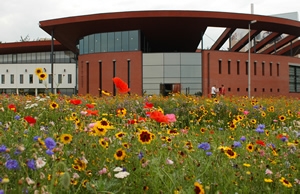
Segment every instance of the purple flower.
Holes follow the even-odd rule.
[[[202,149],[206,151],[210,149],[210,144],[206,142],[205,142],[203,143],[202,143],[198,145],[198,149]]]
[[[212,152],[206,152],[207,157],[208,156],[212,155]]]
[[[0,194],[4,194],[4,190],[0,190]]]
[[[49,149],[47,151],[46,149],[46,154],[50,155],[50,156],[54,154],[54,152]]]
[[[264,129],[260,128],[256,128],[256,132],[260,133],[264,133]]]
[[[17,160],[9,159],[6,163],[6,168],[10,170],[14,170],[19,168],[19,165]]]
[[[31,168],[29,169],[35,170],[36,168],[36,163],[34,159],[32,159],[28,161],[27,164],[28,168]]]
[[[284,136],[279,139],[284,142],[288,140],[288,138]]]
[[[7,148],[6,147],[5,145],[1,145],[0,148],[0,152],[5,152]]]
[[[236,147],[241,147],[242,146],[240,142],[238,141],[234,141],[233,145],[236,149]]]
[[[14,118],[17,120],[21,119],[20,118],[19,114],[18,116],[17,114]]]
[[[141,152],[139,152],[138,156],[140,160],[144,157],[143,153]]]
[[[243,136],[239,139],[244,142],[246,140],[245,136]]]
[[[39,136],[35,136],[34,139],[34,141],[38,141]]]
[[[45,142],[46,147],[51,150],[55,148],[56,144],[56,143],[52,138],[48,137],[49,138],[46,138],[44,142]]]

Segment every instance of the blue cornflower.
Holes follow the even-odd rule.
[[[32,159],[28,161],[27,164],[28,168],[35,170],[36,168],[36,163],[34,159]]]
[[[139,152],[138,157],[140,159],[142,159],[144,156],[145,155],[141,152]]]
[[[33,139],[35,140],[33,141],[39,141],[37,140],[41,137],[38,136],[35,136]]]
[[[54,154],[54,152],[49,149],[47,151],[46,149],[46,154],[50,155],[50,156]]]
[[[20,118],[20,115],[16,115],[14,118],[17,120],[21,119]]]
[[[260,128],[256,128],[256,132],[260,133],[264,133],[264,129]]]
[[[244,142],[246,139],[246,138],[247,137],[243,136],[239,139]]]
[[[263,124],[259,124],[257,128],[259,128],[264,129],[265,127],[265,125]]]
[[[241,147],[242,146],[240,142],[238,141],[234,141],[233,145],[236,149],[236,147]]]
[[[6,163],[6,168],[10,170],[14,170],[19,168],[19,164],[17,160],[9,159]]]
[[[0,152],[5,152],[7,148],[5,145],[1,145],[0,148]]]
[[[45,142],[46,147],[51,150],[55,148],[56,144],[56,143],[52,138],[48,137],[49,138],[46,138],[44,142]]]
[[[16,155],[22,154],[21,153],[21,152],[18,148],[14,153]]]
[[[219,128],[219,130],[223,130],[223,128]]]
[[[207,157],[208,156],[212,155],[212,152],[206,152]]]
[[[288,138],[284,136],[279,139],[284,142],[288,140]]]
[[[5,194],[4,191],[5,190],[0,190],[0,194]]]
[[[210,144],[206,142],[199,144],[198,147],[200,149],[206,150],[205,151],[210,149]]]

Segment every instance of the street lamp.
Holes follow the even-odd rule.
[[[252,97],[251,96],[251,60],[250,62],[251,58],[250,56],[251,50],[251,46],[252,48],[251,41],[250,33],[251,29],[250,28],[251,24],[253,24],[257,22],[257,20],[254,20],[250,21],[248,25],[249,29],[248,36],[248,42],[249,46],[248,53],[248,98]]]

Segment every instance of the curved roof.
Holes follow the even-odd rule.
[[[51,49],[51,41],[47,40],[43,41],[27,41],[23,42],[5,43],[1,43],[0,46],[0,53],[3,54],[22,53],[41,52],[49,52]],[[67,48],[57,41],[55,39],[54,44],[54,50],[57,51],[63,51],[68,50]]]
[[[244,29],[248,29],[249,22],[257,19],[256,23],[251,24],[251,37],[255,37],[259,32],[264,31],[273,32],[272,37],[269,37],[269,42],[282,34],[290,35],[289,40],[295,41],[300,35],[300,22],[298,21],[274,17],[250,14],[231,13],[223,12],[193,11],[177,11],[146,11],[124,12],[96,14],[40,21],[39,26],[50,35],[54,31],[54,38],[73,52],[78,53],[77,45],[79,40],[85,36],[91,34],[105,32],[136,30],[141,30],[151,44],[153,50],[162,51],[195,52],[201,40],[202,35],[208,27],[222,27],[226,28],[224,32],[212,47],[211,49],[218,50],[234,30],[238,28]],[[243,37],[230,51],[238,51],[248,42],[247,37]],[[299,42],[293,45],[299,46]],[[262,48],[264,45],[260,45]]]

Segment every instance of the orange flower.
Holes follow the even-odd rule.
[[[164,114],[159,111],[153,111],[152,113],[151,111],[150,118],[154,120],[155,120],[160,123],[169,123],[168,119]]]
[[[70,102],[71,104],[78,105],[82,103],[82,101],[78,99],[71,99]]]
[[[93,115],[97,116],[98,114],[98,110],[86,110],[87,112],[86,116],[87,115],[88,116]]]
[[[256,143],[257,144],[258,144],[262,146],[266,146],[265,142],[261,140],[257,140]]]
[[[13,104],[9,104],[8,107],[9,109],[15,112],[17,111],[16,106]]]
[[[130,90],[128,87],[127,83],[126,83],[118,77],[114,77],[113,80],[114,83],[117,88],[119,93],[128,93]]]

